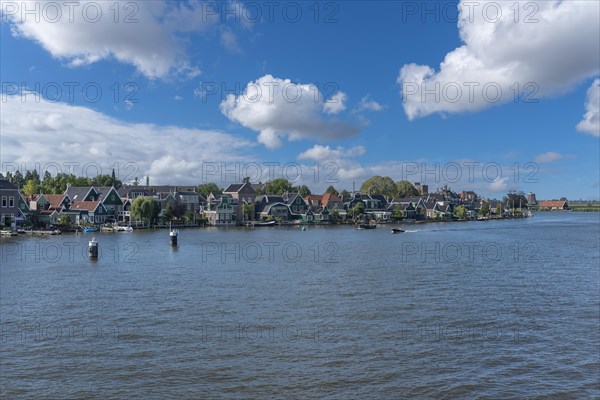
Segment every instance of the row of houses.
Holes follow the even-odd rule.
[[[352,193],[345,198],[329,193],[303,197],[298,193],[285,193],[281,195],[263,195],[264,185],[247,183],[231,184],[220,194],[210,194],[207,199],[195,192],[195,187],[155,186],[123,186],[119,188],[95,186],[77,187],[68,186],[64,194],[38,194],[24,197],[15,185],[6,180],[0,180],[1,203],[1,224],[23,221],[29,215],[34,215],[38,223],[55,224],[61,215],[67,215],[70,221],[75,224],[115,222],[132,223],[130,210],[132,201],[139,196],[152,197],[158,205],[160,218],[169,204],[194,219],[205,218],[211,226],[226,226],[240,224],[250,221],[271,220],[327,223],[334,219],[341,221],[359,218],[384,222],[399,218],[419,220],[452,218],[455,209],[459,204],[466,208],[470,217],[476,217],[485,203],[489,205],[491,214],[509,212],[507,205],[499,201],[479,199],[475,192],[463,192],[458,194],[445,187],[435,192],[407,198],[390,198],[380,194]]]

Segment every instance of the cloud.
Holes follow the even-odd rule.
[[[600,1],[564,1],[552,0],[527,3],[528,7],[517,16],[514,11],[515,6],[510,2],[469,2],[462,0],[459,6],[461,11],[458,23],[459,34],[464,44],[447,54],[438,71],[426,65],[406,64],[401,68],[397,81],[401,88],[404,110],[409,120],[437,113],[471,112],[514,100],[517,87],[522,96],[518,101],[529,101],[557,94],[570,89],[584,79],[598,74],[600,55]],[[501,15],[499,21],[495,20],[495,15]]]
[[[537,163],[548,163],[556,161],[563,159],[571,158],[575,158],[571,155],[566,155],[555,152],[547,152],[545,153],[539,154],[534,157],[534,161]]]
[[[348,138],[357,134],[359,130],[356,126],[342,121],[330,119],[323,119],[323,97],[319,91],[314,85],[304,84],[294,84],[288,79],[281,79],[266,75],[253,82],[249,82],[241,95],[237,96],[230,94],[220,103],[220,111],[231,120],[237,122],[246,127],[259,132],[258,141],[271,149],[279,147],[283,144],[282,137],[286,137],[290,140],[308,139],[327,140]]]
[[[11,31],[14,36],[34,40],[55,58],[64,61],[72,68],[92,64],[102,60],[111,59],[134,66],[138,72],[151,79],[164,78],[169,75],[175,75],[191,78],[200,75],[200,70],[190,63],[186,53],[184,33],[201,32],[218,22],[219,16],[207,13],[202,3],[197,1],[185,2],[147,1],[120,3],[87,1],[73,2],[53,2],[51,7],[47,7],[40,1],[3,3],[3,19],[11,22]],[[37,22],[34,14],[25,18],[20,11],[21,9],[38,10],[35,14],[41,16]]]
[[[368,95],[363,97],[354,112],[371,111],[377,112],[381,111],[386,107],[379,103],[371,99],[370,100],[370,95]]]
[[[228,50],[229,52],[237,54],[242,53],[242,50],[237,40],[237,37],[235,33],[229,29],[224,29],[221,33],[220,41],[222,46]]]
[[[577,126],[577,131],[588,133],[598,137],[600,136],[600,79],[596,79],[588,89],[585,106],[586,112],[581,122]]]
[[[359,156],[365,154],[365,148],[362,146],[358,146],[346,149],[346,148],[339,146],[337,148],[333,149],[328,146],[314,145],[313,147],[301,153],[296,157],[299,159],[305,159],[317,161],[335,161],[346,158]]]
[[[176,101],[180,101],[184,98],[183,97],[179,95],[176,95],[172,98]]]
[[[347,95],[342,91],[338,91],[337,93],[333,95],[330,99],[326,100],[323,107],[323,111],[327,114],[336,114],[346,109],[345,103],[347,99]]]
[[[163,126],[145,123],[128,123],[84,107],[50,102],[42,98],[39,102],[22,100],[21,95],[5,97],[0,128],[2,132],[0,151],[0,158],[5,162],[23,163],[32,167],[37,163],[57,163],[65,168],[72,162],[77,162],[80,169],[86,163],[108,167],[117,163],[122,166],[128,163],[135,163],[137,173],[129,177],[149,175],[154,183],[199,184],[202,180],[202,162],[232,162],[254,161],[254,157],[247,152],[254,144],[237,136],[218,131],[194,129],[172,126]]]
[[[510,178],[506,177],[502,177],[504,178],[498,178],[489,184],[489,189],[493,192],[506,192],[509,188],[508,183]]]

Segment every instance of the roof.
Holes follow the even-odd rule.
[[[341,198],[337,195],[332,193],[325,193],[322,197],[321,203],[323,206],[327,205],[330,201],[334,201],[341,202]]]
[[[63,194],[45,194],[44,196],[47,200],[50,205],[51,208],[55,208],[56,209],[60,208],[65,197],[65,195]]]
[[[69,186],[64,194],[68,195],[71,200],[76,201],[82,201],[89,192],[92,187],[90,186],[77,187],[75,186]]]
[[[567,202],[568,201],[542,201],[538,202],[538,204],[540,207],[550,207],[548,208],[557,207],[565,207]]]
[[[252,192],[256,193],[256,190],[254,189],[254,185],[248,182],[244,182],[246,183],[236,184],[231,184],[222,192],[227,193],[236,193],[241,191]]]
[[[17,186],[9,181],[5,179],[1,179],[0,182],[0,190],[18,190]]]
[[[101,202],[99,201],[73,201],[69,210],[72,211],[83,210],[90,211],[94,212]]]

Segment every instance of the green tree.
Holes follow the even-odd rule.
[[[461,205],[460,205],[456,207],[455,206],[454,213],[457,217],[461,219],[465,219],[467,216],[467,210],[465,206]]]
[[[287,192],[292,192],[293,188],[292,184],[287,180],[283,178],[278,178],[274,180],[269,182],[265,186],[265,193],[273,195],[281,195]]]
[[[12,177],[12,183],[16,185],[19,189],[23,187],[24,186],[26,182],[22,174],[19,170],[17,170]]]
[[[374,176],[363,182],[360,188],[360,192],[364,194],[382,194],[386,196],[392,197],[396,195],[397,191],[397,187],[393,180],[390,177]]]
[[[332,186],[330,186],[326,189],[325,193],[329,193],[337,195],[339,195],[338,191],[334,188],[334,186],[330,185]]]
[[[250,220],[252,219],[252,215],[254,211],[254,207],[252,205],[248,204],[244,204],[242,210],[243,214],[243,218],[246,220]]]
[[[340,196],[342,197],[344,201],[347,201],[350,195],[350,193],[346,190],[345,189],[340,192]]]
[[[242,179],[242,183],[250,183],[250,177],[245,177]]]
[[[222,191],[215,183],[208,183],[197,186],[196,191],[199,194],[206,198],[212,193],[215,195],[219,195],[223,192]]]
[[[497,215],[501,215],[502,213],[502,208],[501,204],[497,204],[496,209],[496,213]]]
[[[490,210],[490,208],[489,203],[484,203],[481,208],[479,212],[480,215],[485,216],[489,214]]]
[[[69,215],[65,214],[61,214],[58,219],[57,221],[59,225],[66,226],[70,226],[71,221]]]
[[[354,219],[358,218],[363,214],[364,210],[364,205],[361,200],[351,209],[351,215],[352,215]]]
[[[171,204],[172,203],[168,203],[163,211],[163,220],[168,223],[169,221],[170,223],[173,219],[173,208]]]
[[[295,191],[299,193],[302,197],[305,197],[311,195],[311,191],[306,185],[302,185],[296,188],[295,187]]]
[[[130,211],[132,216],[137,220],[140,220],[149,225],[153,222],[154,219],[157,214],[157,207],[158,203],[151,197],[147,196],[140,196],[133,200]]]
[[[330,213],[329,219],[331,223],[336,224],[340,222],[341,218],[341,217],[338,210],[336,209]]]
[[[401,220],[403,217],[403,213],[402,209],[400,205],[397,205],[394,209],[392,213],[392,218],[395,220]]]
[[[34,179],[29,179],[26,183],[24,187],[22,189],[23,193],[24,193],[29,196],[35,194],[39,193],[41,187],[38,180],[37,184]]]
[[[403,198],[413,196],[418,196],[419,194],[418,190],[417,190],[413,184],[408,181],[404,180],[403,180],[396,182],[396,193],[398,197]]]

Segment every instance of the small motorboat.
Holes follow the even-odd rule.
[[[117,232],[132,232],[133,230],[133,228],[129,226],[118,226],[116,229]]]
[[[376,229],[376,225],[374,224],[360,224],[358,228],[359,230],[372,229]]]
[[[257,222],[253,225],[256,227],[274,226],[276,222],[277,221],[266,221],[264,222]]]
[[[391,231],[392,234],[396,234],[405,232],[405,230],[398,228],[392,228]]]
[[[2,230],[1,232],[0,230],[0,235],[3,237],[11,237],[19,235],[15,232],[7,230]]]
[[[96,227],[87,227],[89,228],[84,228],[83,231],[85,233],[89,233],[98,231],[98,228]]]

